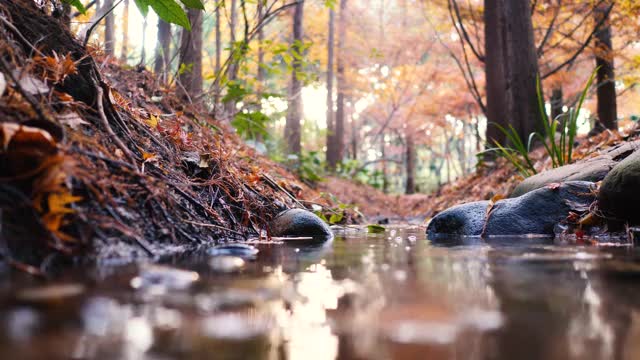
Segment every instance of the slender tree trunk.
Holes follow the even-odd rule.
[[[146,65],[146,46],[145,48],[146,40],[148,23],[148,19],[146,15],[143,20],[143,25],[142,42],[141,46],[142,46],[141,50],[140,63],[141,67]]]
[[[508,114],[514,127],[521,139],[526,140],[533,131],[542,131],[543,125],[540,120],[541,116],[537,102],[536,81],[539,75],[531,14],[531,6],[529,1],[519,0],[508,0],[504,2],[505,8],[505,18],[507,22],[506,43],[507,72],[509,80],[508,84],[511,93],[510,110]]]
[[[235,82],[237,78],[237,61],[235,53],[237,51],[236,40],[237,14],[237,0],[231,0],[230,7],[230,17],[229,21],[230,41],[229,47],[231,50],[231,59],[228,66],[227,71],[227,81],[231,83]],[[236,108],[236,102],[233,100],[231,100],[225,104],[226,116],[232,119],[235,114]]]
[[[129,27],[129,8],[130,0],[124,0],[123,14],[122,21],[122,43],[120,59],[122,63],[126,63],[128,54],[129,38],[128,39]]]
[[[258,87],[257,91],[258,99],[258,110],[261,111],[262,109],[262,103],[261,105],[263,90],[264,92],[265,80],[264,55],[264,48],[263,48],[265,37],[264,31],[264,27],[262,25],[258,31],[257,37],[258,41],[258,58],[257,77]],[[261,22],[264,15],[264,4],[262,0],[258,0],[257,8],[258,20],[259,24]]]
[[[302,72],[302,64],[299,58],[303,56],[303,50],[301,45],[303,40],[303,19],[304,1],[302,1],[295,6],[293,21],[292,51],[297,53],[293,62],[293,70],[291,76],[285,132],[285,138],[287,142],[289,154],[301,154],[301,123],[303,112],[303,107],[301,94],[302,88],[302,82],[298,77],[298,73]]]
[[[327,99],[326,103],[327,109],[326,120],[327,124],[326,157],[328,167],[330,171],[335,171],[338,161],[337,147],[335,129],[335,119],[333,95],[334,63],[334,31],[335,13],[333,9],[329,9],[328,39],[327,46],[328,53],[327,72],[326,84],[327,88]]]
[[[552,88],[552,92],[550,100],[551,110],[551,119],[558,119],[559,116],[563,114],[564,101],[563,98],[563,91],[562,86],[559,84]]]
[[[162,82],[167,82],[167,78],[169,73],[171,50],[171,25],[163,20],[162,19],[158,19],[157,29],[158,35],[154,64],[154,71],[158,77]]]
[[[352,115],[350,116],[351,126],[351,159],[353,160],[357,160],[358,156],[358,139],[359,133],[358,122],[356,118]]]
[[[382,162],[381,160],[382,170],[382,179],[383,183],[382,190],[384,193],[388,193],[389,184],[388,183],[387,165],[386,156],[386,142],[385,135],[383,132],[381,135],[381,144],[380,142],[381,150],[381,156]]]
[[[347,0],[340,0],[340,9],[338,21],[337,57],[336,61],[337,79],[337,104],[335,118],[335,135],[336,151],[335,151],[337,162],[341,161],[344,155],[344,137],[345,115],[345,102],[347,83],[345,76],[345,52],[347,9]]]
[[[105,18],[105,35],[104,39],[105,43],[105,54],[109,56],[114,56],[115,48],[115,18],[112,10]],[[105,11],[110,11],[114,4],[114,0],[105,0],[103,6]]]
[[[62,20],[63,24],[68,28],[66,29],[70,29],[71,23],[71,5],[63,2],[62,7],[63,12],[62,15]]]
[[[410,132],[406,136],[406,149],[405,147],[406,155],[405,153],[406,161],[406,181],[405,194],[412,194],[416,192],[415,183],[415,176],[416,156],[416,152],[414,138],[414,134]]]
[[[184,89],[180,89],[183,91],[182,96],[189,98],[193,101],[195,97],[199,96],[202,92],[202,37],[203,11],[196,9],[188,9],[188,15],[192,28],[190,32],[183,28],[181,41],[180,64],[184,64],[186,68],[179,76],[180,83]]]
[[[596,43],[596,65],[599,66],[597,73],[597,112],[600,123],[607,129],[617,129],[617,106],[615,86],[614,59],[614,54],[612,48],[612,39],[611,28],[609,19],[606,19],[595,34]],[[606,1],[595,10],[595,22],[600,22],[604,16],[607,16],[607,10],[611,4],[610,1]]]
[[[493,140],[504,145],[506,139],[504,135],[495,124],[505,127],[508,116],[508,98],[507,81],[505,65],[504,42],[505,25],[504,12],[504,0],[485,0],[485,10],[484,14],[485,28],[485,65],[486,87],[486,101],[487,115],[486,141],[488,147],[493,147]]]
[[[214,84],[214,104],[213,115],[217,118],[220,114],[220,102],[221,90],[220,86],[221,70],[222,39],[221,36],[221,20],[220,11],[221,5],[216,3],[215,14],[215,44],[216,48],[215,57],[215,76],[216,76]]]

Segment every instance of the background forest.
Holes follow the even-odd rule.
[[[128,0],[96,0],[82,3],[87,12],[80,13],[66,5],[64,15],[75,33],[108,55],[133,67],[143,66],[155,72],[167,91],[175,87],[186,101],[206,107],[216,118],[228,121],[248,144],[270,157],[298,171],[302,179],[312,183],[332,174],[361,181],[391,193],[429,192],[473,170],[484,148],[510,143],[501,128],[512,130],[525,140],[541,126],[536,80],[540,78],[544,111],[551,119],[562,119],[562,114],[577,106],[581,92],[595,68],[598,74],[577,117],[577,135],[628,126],[638,120],[640,45],[638,39],[640,5],[631,0],[535,0],[531,1],[475,0],[308,0],[304,1],[258,0],[204,1],[205,12],[192,7],[186,11],[188,20],[162,13],[163,17],[182,26],[161,21],[153,10],[144,15]],[[198,1],[182,1],[187,5],[199,5]],[[94,29],[90,25],[104,16]]]

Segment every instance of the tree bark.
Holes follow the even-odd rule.
[[[405,194],[412,194],[416,192],[415,183],[415,176],[416,154],[415,144],[414,140],[413,133],[410,132],[406,134],[406,149],[405,147],[406,153],[405,155],[406,159],[406,181]]]
[[[115,50],[115,40],[114,36],[115,30],[115,18],[113,12],[114,11],[110,11],[114,4],[114,0],[105,0],[103,6],[105,11],[109,12],[105,19],[105,32],[104,36],[105,46],[105,54],[109,56],[114,56]]]
[[[614,59],[614,55],[612,49],[612,37],[609,19],[605,19],[595,34],[596,56],[597,76],[597,112],[600,123],[607,129],[617,129],[617,106],[615,86]],[[612,4],[608,1],[605,1],[594,11],[596,23],[602,21],[603,17],[607,15],[607,9]]]
[[[347,0],[340,0],[340,9],[338,21],[337,57],[336,61],[337,81],[337,99],[335,119],[335,140],[336,148],[335,152],[337,161],[335,162],[339,162],[343,159],[344,153],[344,137],[345,115],[345,102],[347,83],[345,76],[345,52],[347,9]]]
[[[162,19],[158,19],[157,29],[158,35],[154,64],[154,71],[156,75],[163,83],[166,82],[169,73],[171,48],[171,25],[163,20]]]
[[[129,7],[130,1],[128,0],[124,0],[122,24],[123,27],[122,32],[123,39],[122,40],[122,45],[121,50],[120,59],[122,63],[126,63],[127,60],[129,41],[128,35],[129,31],[129,11],[130,5]]]
[[[509,80],[508,85],[511,95],[510,107],[508,115],[520,138],[525,141],[533,131],[542,131],[543,126],[537,100],[536,83],[539,73],[536,49],[534,41],[530,2],[521,0],[509,0],[504,2],[505,18],[507,23],[506,42],[507,75]]]
[[[504,36],[505,29],[504,8],[504,0],[485,0],[485,10],[484,14],[485,28],[485,61],[487,122],[486,135],[487,147],[493,147],[494,141],[504,145],[506,137],[495,124],[506,127],[507,116],[508,112],[508,96],[504,48],[505,41]]]
[[[335,171],[338,161],[337,146],[335,132],[335,117],[333,95],[334,62],[334,32],[335,12],[333,9],[329,9],[328,38],[327,47],[328,51],[327,74],[326,82],[327,90],[327,99],[326,104],[327,110],[326,117],[327,127],[326,154],[327,166],[330,171]]]
[[[289,89],[288,107],[286,120],[285,135],[289,154],[295,154],[299,155],[301,152],[301,122],[303,114],[303,107],[301,94],[302,88],[302,83],[297,74],[303,71],[300,57],[302,57],[303,25],[303,17],[304,1],[300,1],[295,7],[293,21],[293,25],[292,50],[296,52],[298,56],[294,56],[293,67]]]
[[[180,89],[182,97],[190,98],[192,102],[195,97],[199,96],[202,92],[202,37],[203,11],[196,9],[188,9],[188,17],[192,27],[191,32],[183,28],[181,42],[180,60],[181,68],[184,63],[186,69],[180,73],[179,78],[180,83],[184,89]]]

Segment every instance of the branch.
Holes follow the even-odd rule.
[[[479,53],[476,49],[471,40],[463,24],[459,9],[456,0],[449,0],[449,6],[448,6],[451,19],[458,34],[462,38],[467,42],[473,53],[480,62],[484,62],[484,56]],[[453,17],[452,6],[455,13],[455,18]],[[457,23],[460,28],[459,30],[455,20],[457,19]]]
[[[604,13],[603,17],[596,25],[585,42],[583,44],[570,58],[558,66],[541,77],[543,79],[544,79],[554,74],[560,70],[567,65],[573,62],[582,52],[588,45],[591,41],[593,37],[602,25],[607,19],[613,7],[614,3],[612,3]]]

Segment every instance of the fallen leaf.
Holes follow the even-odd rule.
[[[151,128],[157,128],[159,121],[159,120],[158,116],[151,114],[146,122]]]
[[[33,95],[48,93],[49,92],[49,88],[46,83],[41,80],[34,77],[27,73],[23,73],[21,69],[14,69],[13,74],[14,78],[18,79],[18,85],[27,93]]]
[[[89,125],[89,123],[80,117],[78,113],[74,111],[67,111],[62,114],[56,114],[56,118],[61,124],[66,125],[70,127],[76,131],[80,125]]]

